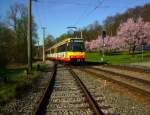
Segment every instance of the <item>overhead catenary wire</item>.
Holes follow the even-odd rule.
[[[81,23],[81,19],[82,20],[90,15],[103,4],[104,0],[100,0],[102,1],[98,0],[98,4],[91,10],[87,13],[86,14],[85,16],[84,13],[85,15],[86,10],[84,11],[82,15],[78,18],[74,25],[75,27],[79,22],[80,21]],[[84,14],[84,17],[83,16]]]
[[[41,0],[43,1],[39,0],[35,1],[41,4],[42,3],[47,3],[53,5],[54,5],[55,2],[57,6],[58,5],[62,4],[73,5],[84,6],[88,6],[87,9],[86,7],[82,15],[80,15],[76,22],[71,26],[75,26],[80,22],[90,15],[97,9],[102,6],[102,5],[104,1],[105,0],[95,0],[97,1],[93,4],[91,4],[91,0],[87,1],[89,2],[84,3],[79,1],[75,2],[66,1],[60,0],[62,1],[47,0]],[[43,24],[41,20],[41,16],[39,12],[38,4],[36,4],[35,7],[36,10],[35,11],[39,18],[38,19],[40,26],[40,27],[45,26],[41,24]],[[89,11],[89,5],[91,7],[93,7],[94,4],[94,8]]]
[[[87,11],[87,7],[79,17],[73,26],[77,26],[75,25],[82,19],[84,15]],[[89,0],[88,3],[90,5],[91,0]]]
[[[80,1],[76,2],[70,1],[72,2],[68,1],[66,1],[60,0],[62,1],[48,0],[44,0],[42,1],[38,0],[38,2],[46,3],[50,4],[49,3],[52,5],[56,4],[57,5],[73,5],[82,6],[83,8],[83,6],[87,8],[83,11],[83,12],[75,22],[73,25],[74,26],[75,26],[85,18],[89,16],[90,15],[103,4],[104,0],[97,0],[98,4],[95,5],[93,9],[88,12],[87,12],[89,8],[91,0],[89,0],[87,3],[79,2]],[[37,10],[37,14],[40,16],[38,12],[38,7]]]
[[[91,14],[103,4],[104,0],[101,1],[97,4],[99,5],[97,5],[86,15],[87,17]]]
[[[53,5],[55,4],[58,5],[60,4],[61,5],[65,4],[63,5],[74,5],[81,6],[84,7],[82,6],[87,7],[89,6],[89,2],[88,4],[79,2],[64,2],[63,0],[63,2],[52,0],[42,0],[44,1],[39,0],[34,0],[37,2],[35,3],[44,3],[48,4],[46,3]],[[36,11],[35,9],[35,11],[39,18],[38,21],[39,19],[40,27],[42,27],[42,23],[43,24],[41,20],[41,17],[39,11],[38,4],[37,4],[35,6]],[[89,1],[90,1],[91,0],[89,0]],[[86,12],[85,11],[85,13],[86,13]]]
[[[89,5],[89,4],[77,1],[73,2],[74,1],[66,1],[60,0],[62,1],[50,0],[43,0],[42,3],[47,3],[53,5],[74,5],[82,7],[88,7]],[[41,1],[40,0],[40,2],[41,2]]]

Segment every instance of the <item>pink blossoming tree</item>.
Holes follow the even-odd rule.
[[[131,18],[130,17],[127,21],[121,24],[118,30],[117,36],[110,37],[108,36],[103,40],[101,36],[98,36],[98,38],[96,40],[88,41],[85,42],[85,46],[87,50],[94,51],[102,51],[102,49],[103,49],[108,52],[116,51],[121,49],[125,49],[125,48],[129,50],[129,54],[130,53],[134,54],[136,48],[140,46],[145,45],[149,43],[150,43],[150,22],[144,22],[142,18],[140,18],[136,21],[135,21]]]
[[[120,26],[117,34],[120,39],[122,39],[127,49],[128,47],[130,55],[131,53],[134,54],[136,48],[139,46],[147,44],[150,40],[150,22],[144,22],[142,18],[140,18],[136,21],[135,21],[131,18],[130,17],[127,21],[127,22],[122,23]]]

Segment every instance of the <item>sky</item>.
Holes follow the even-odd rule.
[[[142,6],[147,3],[150,3],[150,0],[32,0],[32,15],[33,15],[38,28],[38,34],[40,41],[41,44],[42,40],[42,31],[41,27],[46,27],[46,35],[50,34],[54,36],[55,38],[68,31],[67,27],[71,26],[75,26],[78,28],[82,28],[87,26],[97,20],[102,25],[107,16],[112,16],[118,13],[122,13],[126,11],[129,8],[133,8],[137,6]],[[28,2],[28,0],[0,0],[0,18],[1,20],[5,20],[8,11],[10,6],[16,3],[16,2],[24,4],[27,6]]]

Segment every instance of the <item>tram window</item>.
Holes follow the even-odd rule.
[[[58,47],[58,52],[63,52],[67,51],[67,44],[64,44]]]
[[[51,53],[54,53],[54,49],[51,49]]]
[[[46,54],[50,54],[50,51],[46,51]]]
[[[59,46],[57,52],[61,52],[61,46]]]
[[[61,46],[59,46],[57,52],[60,52],[61,50]]]
[[[84,51],[84,43],[82,42],[72,42],[71,45],[71,51]]]
[[[70,51],[70,43],[71,42],[67,43],[66,51]]]
[[[57,53],[57,48],[55,48],[54,51],[54,53]]]

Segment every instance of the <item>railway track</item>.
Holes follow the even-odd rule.
[[[145,115],[150,113],[149,108],[149,107],[144,109],[142,106],[145,103],[149,105],[148,102],[150,101],[149,98],[148,100],[149,96],[145,95],[144,96],[139,93],[133,91],[128,88],[124,87],[123,86],[111,81],[111,82],[107,80],[100,77],[96,76],[92,74],[90,74],[84,71],[80,68],[81,69],[74,68],[73,70],[78,74],[80,78],[87,87],[91,93],[94,98],[99,97],[101,97],[101,103],[98,104],[100,105],[102,109],[105,105],[107,108],[106,112],[109,111],[109,113],[113,113],[128,115],[129,113],[132,115],[139,115],[143,114]],[[109,114],[111,115],[113,114]],[[144,103],[143,102],[144,100]],[[105,112],[105,109],[104,110]]]
[[[150,74],[150,69],[141,67],[130,66],[116,65],[104,65],[104,67],[109,67],[119,69],[125,70],[138,72]]]
[[[101,100],[93,98],[91,94],[83,83],[80,79],[77,74],[68,67],[65,67],[61,65],[59,65],[55,71],[54,71],[48,87],[45,92],[43,96],[39,101],[39,103],[33,113],[33,115],[55,115],[61,115],[63,114],[68,115],[72,114],[72,115],[76,114],[89,115],[95,114],[93,115],[102,115],[106,114],[102,111],[100,106],[99,105],[98,101],[102,101]],[[102,108],[106,107],[105,108],[105,109],[108,107],[104,106]]]
[[[115,110],[117,108],[112,108],[114,107],[108,104],[107,106],[107,101],[104,102],[105,98],[101,95],[101,93],[96,91],[97,89],[95,85],[97,84],[93,83],[95,84],[91,83],[94,81],[88,81],[87,83],[87,79],[85,76],[84,78],[80,77],[80,72],[74,72],[74,68],[74,66],[70,66],[58,65],[58,67],[54,69],[54,71],[49,82],[49,85],[44,94],[37,105],[34,112],[33,111],[33,115],[61,115],[63,114],[68,115],[72,114],[73,115],[75,114],[90,115],[94,114],[99,115],[109,115],[107,114],[115,115],[118,113],[122,113]],[[124,75],[117,73],[96,68],[88,67],[79,67],[75,66],[77,67],[75,70],[78,70],[82,72],[85,72],[90,75],[93,76],[99,77],[105,80],[110,81],[114,83],[116,83],[122,86],[135,91],[141,94],[146,96],[150,96],[149,88],[148,90],[143,88],[142,89],[140,84],[145,85],[144,87],[149,87],[149,82],[145,80],[137,78],[135,78],[131,76]],[[135,83],[139,82],[137,86],[130,83]]]
[[[46,110],[45,106],[47,103],[50,96],[51,95],[54,84],[54,82],[56,74],[57,65],[55,63],[50,77],[50,78],[48,82],[49,82],[48,85],[43,93],[43,94],[39,99],[37,105],[36,105],[32,114],[33,115],[39,115],[44,114],[45,108]]]
[[[105,80],[107,80],[118,84],[127,88],[135,91],[143,95],[150,96],[150,81],[138,78],[131,76],[118,73],[115,72],[102,69],[93,67],[88,67],[80,68],[81,67],[77,68],[80,69],[80,70],[88,73],[89,74],[102,78]]]
[[[140,78],[139,78],[136,76],[134,76],[123,74],[116,72],[104,69],[94,67],[90,67],[90,69],[99,71],[111,74],[115,76],[120,76],[125,79],[133,80],[137,82],[140,82],[149,86],[150,86],[150,80],[143,79],[142,77]]]
[[[36,106],[39,100],[41,96],[42,98],[43,93],[45,90],[45,89],[49,83],[48,82],[53,69],[53,62],[50,63],[46,63],[48,64],[46,68],[42,70],[41,69],[42,74],[32,81],[32,86],[28,87],[29,89],[30,90],[25,90],[21,91],[24,93],[20,96],[16,97],[16,99],[13,99],[9,102],[5,104],[1,103],[0,104],[0,115],[32,115],[34,110],[35,104]]]
[[[74,71],[79,69],[73,69],[72,70],[70,66],[57,65],[59,66],[57,68],[55,64],[55,69],[49,68],[46,70],[47,76],[43,77],[46,79],[42,79],[43,85],[39,85],[39,90],[42,91],[39,95],[35,94],[36,99],[37,98],[35,102],[34,102],[29,100],[24,100],[24,104],[25,102],[27,106],[17,106],[15,111],[16,113],[14,114],[27,114],[31,113],[34,115],[50,115],[75,114],[89,115],[93,114],[102,115],[100,114],[111,115],[116,115],[115,113],[121,114],[125,111],[127,111],[132,112],[132,111],[129,107],[126,109],[122,109],[122,107],[115,106],[111,103],[115,103],[115,101],[108,100],[108,97],[111,97],[111,95],[106,96],[104,92],[107,90],[102,88],[98,88],[99,84],[100,84],[99,79],[96,79],[92,76],[96,76],[97,78],[101,77],[102,79],[110,81],[118,84],[128,88],[148,97],[150,96],[150,94],[148,90],[147,90],[149,87],[149,82],[143,79],[136,78],[132,76],[128,76],[118,73],[110,71],[89,67],[84,66],[84,68],[79,68],[80,72]],[[144,85],[148,88],[142,89],[140,87],[132,86],[131,85],[132,81],[134,83],[140,82],[138,83]],[[141,114],[144,110],[139,109],[141,106],[135,110],[137,111],[139,110]],[[120,76],[119,78],[113,79],[116,76]],[[34,106],[36,102],[36,107],[34,109],[34,107]],[[126,79],[127,83],[123,81]],[[22,105],[20,103],[20,101],[18,105]],[[45,84],[45,81],[49,81],[47,82]],[[31,95],[34,97],[32,93]],[[28,105],[28,101],[30,102]],[[75,68],[74,65],[73,68]],[[113,94],[112,91],[111,94]],[[123,78],[124,80],[121,79]],[[121,80],[116,80],[119,79]],[[25,110],[20,110],[23,109]]]

